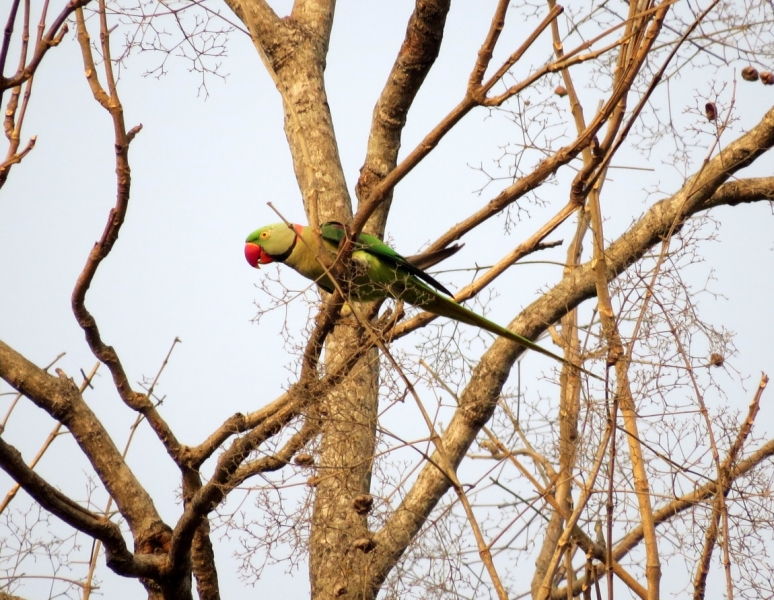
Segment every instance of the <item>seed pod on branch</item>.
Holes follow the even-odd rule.
[[[705,115],[709,121],[716,121],[717,117],[717,109],[715,103],[711,102],[707,102],[705,105]]]
[[[758,72],[755,68],[751,66],[744,67],[741,72],[741,75],[744,80],[753,82],[758,80],[759,76]]]

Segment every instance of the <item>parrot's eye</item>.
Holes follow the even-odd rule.
[[[267,231],[265,231],[260,234],[261,239],[265,239],[269,237],[270,233]]]

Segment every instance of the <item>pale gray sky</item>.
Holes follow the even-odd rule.
[[[131,147],[133,186],[128,216],[115,249],[102,266],[86,299],[106,342],[116,347],[133,382],[155,374],[175,336],[181,337],[157,391],[166,398],[162,411],[182,442],[196,444],[231,413],[250,411],[276,398],[291,375],[280,332],[284,318],[297,336],[307,323],[304,305],[271,313],[253,325],[254,300],[267,301],[254,285],[274,268],[251,270],[242,255],[244,237],[253,229],[278,219],[265,204],[269,200],[292,221],[304,220],[283,129],[280,99],[247,37],[234,32],[222,65],[228,81],[208,80],[209,98],[197,97],[197,79],[182,61],[170,61],[168,74],[160,80],[141,77],[147,57],[129,61],[119,86],[128,125],[145,125]],[[0,338],[41,366],[66,351],[58,366],[77,380],[95,364],[69,308],[72,287],[114,201],[111,119],[90,95],[72,33],[45,60],[38,73],[24,134],[39,136],[35,150],[14,170],[0,197]],[[707,398],[712,407],[726,402],[741,408],[748,404],[761,371],[773,372],[774,221],[770,206],[763,204],[716,211],[719,241],[700,245],[705,262],[691,268],[689,277],[698,290],[712,272],[709,289],[725,297],[700,296],[700,307],[706,320],[735,331],[739,355],[728,360],[746,383],[721,375],[729,398]],[[399,252],[414,253],[495,194],[498,182],[476,196],[485,179],[471,165],[493,169],[500,147],[513,141],[518,131],[503,116],[475,110],[414,173],[398,186],[387,232]],[[353,189],[363,158],[372,109],[402,38],[412,3],[404,0],[387,3],[340,1],[328,62],[327,87],[347,179]],[[410,115],[402,147],[407,152],[461,97],[494,2],[466,0],[452,8],[442,53]],[[653,167],[653,171],[612,170],[602,201],[613,216],[606,226],[608,239],[614,236],[659,196],[646,194],[645,190],[675,191],[682,175],[655,152],[647,161],[630,151],[615,162]],[[463,240],[467,246],[447,267],[487,264],[516,245],[567,198],[567,176],[539,191],[550,207],[530,207],[531,216],[507,236],[500,218]],[[169,524],[178,518],[178,475],[153,435],[142,426],[130,451],[130,462]],[[490,316],[503,324],[561,275],[558,266],[517,266],[498,281]],[[60,438],[41,464],[40,472],[78,500],[88,493],[80,473],[89,471],[68,438]],[[731,81],[734,66],[687,73],[671,87],[674,119],[686,128],[693,117],[681,114],[709,92],[709,80]],[[87,397],[122,447],[134,417],[118,400],[104,367]],[[12,415],[5,438],[31,458],[54,423],[27,402]],[[740,81],[736,97],[739,120],[724,144],[754,124],[774,102],[774,88]],[[303,597],[309,590],[305,569],[288,578],[283,565],[268,569],[251,594],[284,591],[286,598]],[[112,576],[102,564],[103,597],[120,600],[143,597],[141,586]],[[218,553],[224,597],[239,597],[241,587],[230,552]],[[510,52],[525,30],[522,23],[510,23],[499,47]],[[525,378],[554,367],[540,356],[525,358]],[[770,155],[748,170],[757,174],[774,173],[774,160]],[[758,424],[774,431],[774,412],[766,406]],[[0,382],[0,415],[11,399],[9,386]],[[579,82],[590,107],[604,96]],[[283,272],[283,281],[297,287],[307,285],[293,273]],[[564,247],[541,255],[540,259],[563,261]],[[30,584],[37,598],[47,594],[45,584]],[[551,89],[526,91],[524,97],[545,97]],[[459,286],[471,275],[463,274],[446,279]],[[570,239],[569,225],[551,239]],[[402,407],[405,419],[415,419],[414,408]],[[704,156],[697,151],[694,169]],[[3,490],[9,479],[0,475]]]

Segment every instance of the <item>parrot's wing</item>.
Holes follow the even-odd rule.
[[[447,288],[424,271],[411,263],[408,260],[378,238],[367,234],[360,234],[354,245],[356,250],[364,251],[378,258],[387,264],[395,268],[404,270],[440,291],[449,296],[454,296]],[[321,234],[324,239],[338,246],[344,238],[346,231],[343,225],[337,222],[329,222],[321,225]]]
[[[442,316],[481,328],[495,334],[506,338],[527,348],[545,355],[559,362],[574,367],[596,379],[603,379],[589,371],[542,347],[534,342],[491,321],[456,302],[446,288],[430,276],[376,237],[361,233],[354,245],[355,250],[365,252],[377,258],[384,267],[407,272],[412,275],[406,283],[408,284],[399,297],[410,303],[437,315]],[[338,247],[346,234],[346,230],[341,223],[329,222],[320,227],[323,238]],[[441,295],[436,290],[446,293],[450,298]]]

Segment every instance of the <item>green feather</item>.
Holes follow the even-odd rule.
[[[366,234],[360,234],[354,244],[353,253],[363,251],[389,264],[391,268],[404,270],[450,296],[454,295],[428,274],[414,265],[377,237]],[[323,239],[333,243],[338,248],[346,233],[344,226],[336,222],[328,222],[321,226],[321,232]]]
[[[603,379],[585,369],[543,348],[534,342],[503,327],[468,309],[451,298],[452,294],[435,279],[376,237],[361,233],[353,243],[352,260],[355,271],[350,289],[352,299],[358,301],[373,301],[389,296],[441,316],[480,328],[510,340],[524,347],[547,356],[563,364],[574,367],[594,378]],[[304,227],[301,240],[294,244],[296,233],[285,225],[278,224],[259,229],[248,237],[247,241],[263,247],[271,254],[280,255],[292,249],[285,262],[306,277],[315,281],[326,291],[333,292],[334,286],[315,257],[313,235],[310,227]],[[335,253],[346,236],[346,230],[340,223],[330,222],[321,225],[321,235],[329,252]],[[268,240],[261,240],[260,232],[275,229]]]

